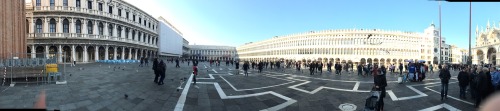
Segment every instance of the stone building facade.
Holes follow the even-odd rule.
[[[27,48],[32,58],[45,58],[56,57],[60,61],[64,61],[91,62],[98,60],[110,60],[139,59],[142,57],[151,57],[157,55],[158,27],[158,22],[155,18],[131,4],[121,0],[31,0],[31,4],[26,6],[26,21],[28,28],[27,42],[28,42]]]

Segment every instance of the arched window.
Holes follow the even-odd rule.
[[[81,21],[79,20],[77,20],[75,24],[76,25],[75,28],[76,33],[81,33]]]
[[[69,33],[69,21],[66,19],[64,19],[63,22],[63,33]]]
[[[132,30],[132,40],[135,40],[135,32],[136,34],[135,30]]]
[[[113,24],[109,24],[108,27],[108,36],[113,36],[113,27],[114,29]]]
[[[125,38],[129,38],[129,28],[125,28]]]
[[[55,6],[55,0],[50,0],[50,5],[51,7]]]
[[[25,28],[26,32],[26,33],[30,33],[29,30],[29,25],[30,25],[28,20],[26,20],[26,25],[25,23],[26,27],[25,25],[26,30]]]
[[[88,34],[93,34],[93,23],[90,21],[89,20],[87,24]]]
[[[63,6],[67,7],[68,5],[68,0],[63,0]]]
[[[56,31],[56,23],[55,19],[50,19],[49,23],[50,23],[49,27],[50,31],[50,33],[55,33]]]
[[[118,26],[117,31],[118,29],[117,34],[117,36],[119,37],[123,37],[121,35],[122,30],[121,26]]]
[[[99,35],[103,35],[103,25],[101,21],[98,26],[98,29],[99,33],[98,31]]]

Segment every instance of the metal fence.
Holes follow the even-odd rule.
[[[57,84],[66,84],[65,71],[65,65],[64,61],[66,57],[64,53],[63,54],[49,53],[12,53],[10,57],[6,59],[0,59],[0,68],[2,72],[2,76],[0,76],[2,80],[1,86],[9,86],[13,87],[15,85],[33,85],[52,84],[56,83]],[[56,69],[52,68],[49,72],[46,66],[49,64],[54,64],[58,67]]]

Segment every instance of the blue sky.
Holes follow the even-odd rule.
[[[438,2],[434,1],[420,0],[305,0],[126,0],[152,15],[155,17],[162,16],[168,20],[183,33],[185,38],[192,44],[220,45],[239,46],[245,43],[259,41],[271,38],[271,37],[318,30],[358,28],[371,29],[399,30],[404,31],[421,32],[433,22],[439,27],[438,6]],[[442,13],[443,37],[447,37],[447,43],[454,44],[462,48],[468,48],[468,37],[469,3],[461,2],[441,2],[442,8]],[[472,45],[474,48],[475,40],[474,32],[477,25],[485,27],[488,20],[500,28],[500,3],[488,3],[484,2],[480,3],[472,3]]]

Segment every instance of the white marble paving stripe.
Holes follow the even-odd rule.
[[[221,78],[232,88],[236,91],[240,91],[253,90],[263,89],[268,88],[280,86],[288,84],[295,82],[295,81],[284,79],[272,77],[269,78],[281,79],[279,80],[291,81],[289,82],[288,82],[280,84],[268,86],[255,88],[243,89],[239,89],[235,88],[232,84],[223,77],[222,76],[218,76]]]
[[[278,97],[282,99],[286,100],[286,102],[266,109],[262,109],[261,111],[275,111],[280,110],[298,101],[280,94],[273,91],[269,91],[265,92],[251,94],[243,95],[227,96],[222,89],[218,83],[214,82],[199,82],[202,84],[213,84],[215,87],[218,93],[222,100],[223,99],[231,99],[244,98],[248,97],[259,96],[267,94],[270,94]]]
[[[311,81],[304,80],[292,78],[293,77],[287,77],[288,79],[300,81],[304,81],[305,82],[294,85],[287,87],[291,89],[292,89],[306,93],[310,94],[314,94],[318,92],[323,89],[327,89],[340,91],[355,92],[369,92],[371,91],[360,90],[356,90],[346,89],[336,88],[321,86],[317,88],[312,91],[308,91],[303,89],[297,88],[299,86],[310,83]]]
[[[462,111],[454,107],[452,107],[452,106],[445,103],[438,105],[424,109],[418,111],[434,111],[439,109],[444,108],[451,111]]]
[[[473,105],[475,104],[467,101],[461,100],[463,99],[456,98],[452,96],[448,95],[447,97],[454,99],[458,101],[463,102],[467,104]],[[434,90],[428,87],[423,87],[426,89],[439,94],[442,92]]]
[[[180,97],[179,98],[174,110],[175,111],[183,111],[183,107],[184,107],[187,95],[190,88],[191,83],[190,85],[191,81],[192,82],[193,75],[191,73],[191,75],[186,83],[186,84],[182,92]]]
[[[395,95],[393,91],[391,90],[390,90],[386,91],[386,92],[393,101],[397,101],[398,99]]]
[[[360,83],[361,82],[356,82],[356,83],[353,89],[355,91],[357,91],[359,87]]]
[[[214,69],[211,70],[214,71],[215,73],[219,73]]]

